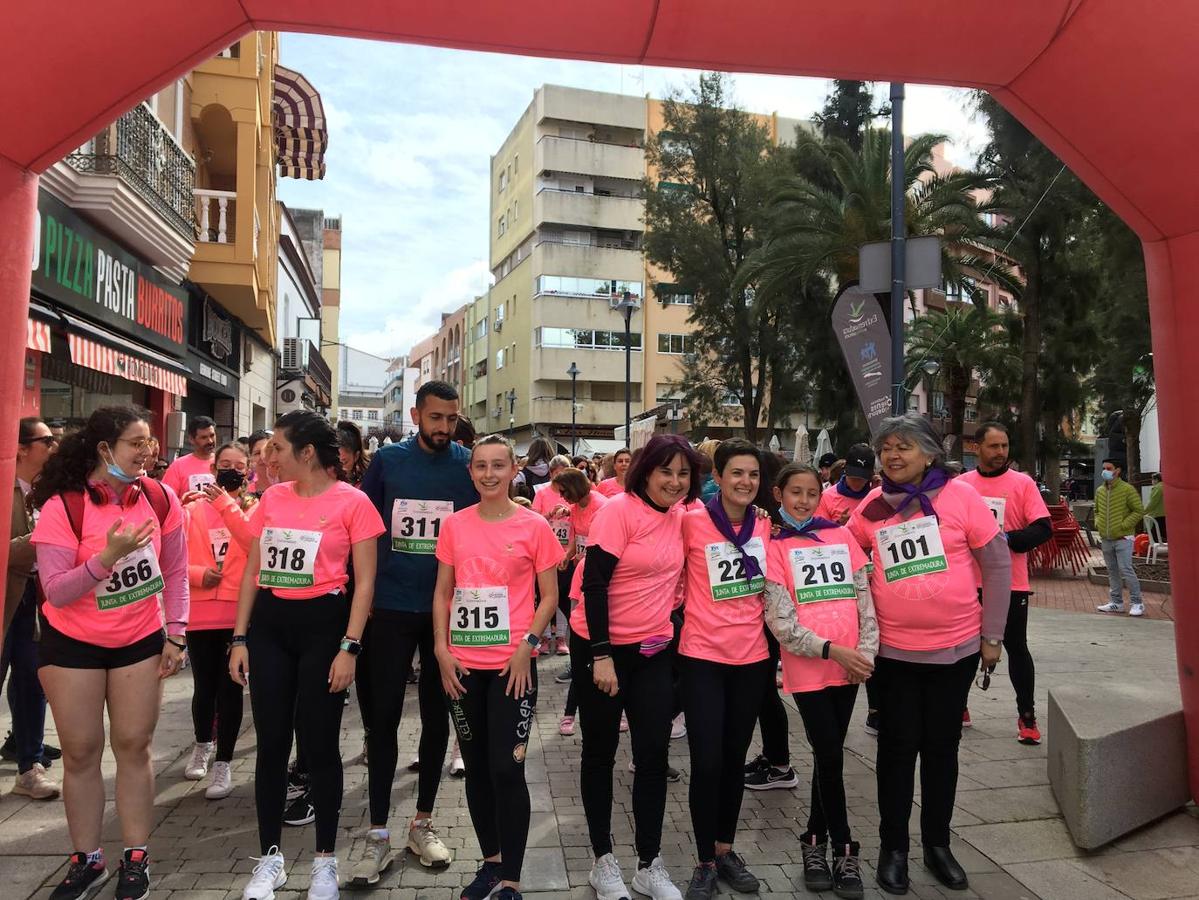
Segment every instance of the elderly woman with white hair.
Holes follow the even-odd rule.
[[[872,443],[881,463],[882,483],[865,497],[847,525],[874,560],[870,581],[881,635],[874,674],[880,707],[877,771],[881,846],[876,875],[880,888],[894,895],[908,892],[908,823],[913,801],[916,758],[920,756],[921,830],[924,864],[944,886],[958,891],[968,888],[967,876],[950,851],[950,824],[955,800],[963,709],[976,670],[985,681],[999,659],[1007,614],[1011,577],[1009,548],[987,505],[973,488],[948,474],[939,437],[929,421],[914,413],[883,420]],[[977,601],[975,566],[981,574],[982,604]]]

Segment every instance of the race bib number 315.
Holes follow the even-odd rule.
[[[849,547],[843,544],[792,548],[789,559],[794,586],[795,600],[799,604],[824,601],[856,599],[856,591],[853,584]]]
[[[391,526],[392,550],[397,552],[426,555],[434,555],[442,521],[453,513],[453,501],[425,500],[398,498],[393,503]]]
[[[482,587],[478,588],[456,588],[454,592],[450,626],[450,644],[457,646],[502,646],[510,643],[510,626],[507,587]]]
[[[151,544],[124,557],[115,565],[107,581],[97,587],[95,592],[97,608],[103,612],[136,602],[161,592],[164,588],[164,581],[154,548]]]
[[[320,532],[268,527],[263,529],[260,541],[260,559],[259,586],[290,588],[312,586],[315,582],[314,570],[316,558],[322,536]]]
[[[896,525],[878,529],[876,536],[885,580],[890,583],[925,574],[947,571],[948,565],[937,521],[933,516],[922,516]]]

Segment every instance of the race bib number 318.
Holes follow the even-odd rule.
[[[315,581],[314,570],[316,558],[322,536],[320,532],[268,527],[263,529],[260,544],[261,557],[259,575],[259,586],[290,588],[312,586]]]

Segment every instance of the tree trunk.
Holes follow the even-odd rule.
[[[961,462],[963,458],[963,444],[964,418],[970,374],[970,369],[962,370],[955,367],[950,370],[947,381],[949,390],[948,400],[950,415],[950,432],[953,437],[952,445],[948,456],[952,461]]]
[[[1040,417],[1040,402],[1037,370],[1041,352],[1042,331],[1039,304],[1039,261],[1034,250],[1026,271],[1027,283],[1020,301],[1021,312],[1024,323],[1022,338],[1022,385],[1019,428],[1021,443],[1020,461],[1025,473],[1035,473],[1038,453],[1038,424]],[[1034,242],[1038,240],[1037,235],[1029,235],[1027,241]]]
[[[1125,479],[1133,484],[1140,475],[1139,438],[1142,424],[1140,411],[1136,408],[1135,402],[1125,405],[1124,422],[1124,429],[1126,445],[1126,470],[1124,474]]]
[[[1044,466],[1042,476],[1052,498],[1060,503],[1061,465],[1060,447],[1061,443],[1060,422],[1051,412],[1047,412],[1044,417],[1043,426],[1046,434]],[[1048,435],[1053,435],[1051,440]]]

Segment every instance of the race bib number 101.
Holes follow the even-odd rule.
[[[891,526],[879,529],[876,534],[885,581],[890,583],[925,574],[947,571],[948,565],[937,521],[933,516],[922,516]]]

